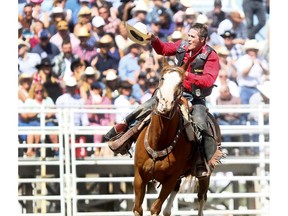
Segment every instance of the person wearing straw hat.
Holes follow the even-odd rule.
[[[57,23],[57,30],[56,34],[52,35],[50,39],[50,42],[55,44],[61,52],[62,50],[63,52],[62,47],[63,40],[67,40],[69,39],[71,43],[73,52],[75,51],[78,46],[79,46],[80,42],[79,38],[74,34],[69,31],[69,28],[68,23],[66,20],[62,20]]]
[[[196,23],[191,28],[187,36],[187,40],[180,40],[176,42],[164,42],[154,35],[150,33],[141,32],[141,34],[136,34],[140,31],[127,23],[128,35],[132,36],[134,41],[142,43],[150,42],[157,54],[165,56],[171,56],[176,55],[175,63],[179,66],[185,64],[190,64],[185,73],[185,78],[182,84],[184,88],[183,96],[193,104],[192,116],[195,124],[198,128],[204,141],[201,143],[204,150],[203,160],[201,164],[197,164],[197,178],[206,177],[210,175],[210,170],[207,171],[204,160],[209,161],[212,157],[216,150],[216,145],[214,137],[210,134],[207,123],[207,117],[205,97],[209,96],[211,93],[220,69],[218,54],[207,44],[208,34],[208,28],[206,24]],[[121,133],[125,133],[131,124],[137,119],[141,119],[148,115],[151,111],[151,107],[155,104],[156,99],[153,97],[139,106],[133,112],[126,116],[123,120],[108,131],[104,136],[107,141],[115,140]],[[183,54],[179,54],[181,50]]]
[[[101,74],[100,80],[102,80],[105,76],[104,71],[108,70],[109,69],[113,69],[117,71],[118,67],[119,60],[112,57],[111,53],[110,55],[110,50],[113,45],[114,47],[114,43],[113,39],[110,34],[105,34],[100,40],[96,42],[96,46],[99,50],[99,52],[95,55],[91,57],[91,66],[93,66],[99,70]]]
[[[79,30],[77,37],[79,38],[80,42],[80,44],[74,53],[78,55],[80,58],[85,60],[88,62],[90,62],[92,56],[96,55],[97,53],[97,51],[95,47],[88,44],[88,40],[89,40],[91,36],[90,32],[87,28],[86,26],[82,26]]]
[[[27,73],[23,72],[23,73],[19,75],[18,82],[18,99],[22,101],[23,102],[25,102],[26,99],[29,98],[29,90],[31,86],[33,79],[32,75],[31,75]]]
[[[73,31],[74,34],[77,35],[78,35],[81,28],[85,26],[89,32],[92,30],[92,25],[91,21],[92,17],[91,14],[92,12],[90,8],[86,6],[83,6],[80,10],[78,14],[78,21],[75,25]]]

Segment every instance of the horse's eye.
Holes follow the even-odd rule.
[[[162,82],[164,79],[164,77],[161,77]]]

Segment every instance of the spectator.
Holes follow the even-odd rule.
[[[66,39],[64,39],[62,43],[61,51],[58,55],[54,57],[52,63],[53,61],[54,66],[53,68],[53,72],[59,76],[59,79],[61,79],[65,81],[67,78],[73,75],[71,69],[71,63],[77,59],[79,59],[79,57],[75,54],[72,53],[72,45],[70,40]]]
[[[72,10],[67,8],[66,7],[67,0],[54,0],[53,5],[53,7],[59,7],[63,8],[64,12],[65,10],[66,17],[65,15],[65,20],[68,22],[69,26],[73,25],[72,18]]]
[[[83,99],[85,103],[90,95],[92,82],[93,83],[96,82],[100,77],[100,72],[95,69],[95,68],[91,66],[87,66],[82,77],[81,83],[79,88],[80,92],[80,95],[82,99]],[[103,85],[101,82],[98,83],[102,84],[102,87],[104,87],[104,83]]]
[[[121,4],[118,8],[117,11],[117,17],[124,22],[132,18],[133,17],[131,12],[132,10],[135,6],[134,0],[120,0]]]
[[[56,103],[55,103],[57,108],[73,108],[77,107],[80,108],[84,106],[84,101],[78,93],[77,88],[78,88],[77,83],[75,77],[69,77],[71,78],[67,79],[65,83],[66,93],[65,93],[57,98]],[[68,119],[76,126],[88,126],[89,124],[87,113],[83,112],[75,112],[71,119]],[[59,119],[59,115],[56,115],[57,119]]]
[[[24,106],[26,107],[30,107],[38,109],[43,106],[46,107],[50,107],[50,108],[55,106],[55,104],[51,98],[48,95],[44,86],[40,83],[33,83],[29,91],[29,97],[25,102]],[[41,125],[40,123],[41,117],[41,113],[37,112],[27,113],[28,121],[28,125],[36,127]],[[45,113],[45,126],[54,126],[56,125],[55,120],[55,113]],[[40,134],[28,134],[27,137],[27,144],[41,143],[40,142]],[[27,149],[26,156],[31,157],[35,156],[35,152],[33,148],[29,147]],[[49,137],[52,143],[58,143],[58,135],[56,134],[50,134]]]
[[[90,62],[91,57],[97,54],[97,51],[95,47],[88,44],[88,40],[90,39],[91,35],[88,30],[85,26],[84,26],[80,28],[77,36],[80,40],[80,44],[79,45],[76,49],[75,54],[76,54],[83,60]]]
[[[118,60],[114,59],[109,53],[110,48],[113,46],[113,38],[109,35],[111,34],[106,34],[97,42],[96,43],[96,47],[97,47],[101,50],[97,54],[91,57],[91,66],[93,66],[98,70],[100,71],[101,77],[100,75],[100,80],[102,80],[105,76],[107,74],[103,73],[109,69],[112,69],[117,70],[118,68]]]
[[[235,41],[236,34],[228,30],[229,31],[225,31],[221,36],[224,40],[224,45],[229,51],[228,59],[233,62],[235,63],[239,58],[240,57],[244,55],[243,50],[243,46]]]
[[[117,9],[113,6],[112,1],[102,0],[92,0],[91,6],[92,14],[93,12],[92,16],[99,15],[99,13],[98,9],[103,6],[107,7],[109,10],[110,14],[113,19],[116,18],[117,18]]]
[[[20,74],[18,81],[18,99],[22,101],[24,103],[29,96],[29,90],[31,86],[33,78],[32,77],[30,74],[23,72],[25,73]]]
[[[120,57],[122,58],[128,51],[128,47],[134,42],[129,39],[127,34],[125,22],[123,22],[123,21],[119,24],[117,33],[115,37],[115,42],[119,50]]]
[[[213,89],[212,93],[211,94],[208,98],[211,105],[216,105],[217,98],[219,97],[219,90],[220,90],[222,86],[227,86],[229,87],[229,91],[233,97],[240,97],[240,91],[238,85],[233,81],[229,79],[228,74],[226,70],[221,68],[219,71],[219,73],[215,83],[217,86],[217,88]]]
[[[28,52],[28,51],[30,48],[30,44],[20,39],[18,41],[18,63],[19,67],[18,69],[23,72],[25,71],[27,73],[32,76],[33,74],[37,72],[37,70],[36,65],[37,65],[41,63],[41,59],[39,55],[35,53]]]
[[[90,5],[89,0],[68,0],[70,1],[66,1],[65,7],[66,11],[68,9],[72,11],[72,24],[71,26],[73,27],[71,30],[69,27],[70,32],[73,32],[73,28],[74,28],[75,25],[78,21],[78,14],[80,10],[83,6],[85,7],[89,7]]]
[[[73,113],[68,120],[67,124],[73,125],[76,126],[88,126],[89,124],[88,114],[86,112],[80,111],[84,106],[85,104],[79,93],[79,87],[75,78],[76,77],[71,77],[67,79],[65,83],[65,87],[66,93],[65,93],[57,98],[56,103],[56,107],[59,108],[68,108],[73,109],[77,108],[80,112],[73,112]],[[87,148],[76,148],[76,158],[82,158],[86,156],[87,156]],[[85,141],[91,137],[88,135],[77,134],[75,137],[75,141],[76,143],[87,142]],[[79,185],[79,190],[84,190],[81,187],[85,185],[85,183]],[[61,118],[60,117],[59,114],[56,115],[57,119]]]
[[[38,69],[38,73],[34,74],[34,81],[42,83],[46,90],[48,95],[53,101],[55,103],[57,98],[61,95],[62,95],[63,91],[62,87],[58,78],[58,75],[53,72],[52,69],[54,65],[50,62],[49,58],[45,58],[41,60],[41,64],[40,64],[36,66]]]
[[[162,1],[163,0],[153,0],[153,5],[151,10],[151,7],[147,14],[146,19],[147,23],[150,24],[151,24],[153,20],[158,19],[156,18],[160,15],[158,14],[163,14],[163,12],[167,12],[171,18],[168,19],[173,21],[173,15],[174,15],[170,8],[165,8]]]
[[[217,34],[217,30],[218,28],[220,23],[225,19],[226,19],[226,11],[225,13],[222,9],[222,4],[221,0],[214,0],[214,6],[213,10],[207,12],[206,15],[209,20],[211,20],[210,27],[209,25],[209,30],[210,30],[212,34],[212,32],[216,32]]]
[[[196,23],[197,14],[192,7],[187,7],[189,8],[186,8],[184,17],[183,30],[185,35],[187,35],[192,26],[192,25]]]
[[[77,89],[79,90],[79,84],[80,84],[84,73],[87,66],[89,66],[89,64],[88,62],[78,58],[79,59],[75,59],[71,64],[70,68],[72,72],[72,78],[73,76],[76,79],[78,87]],[[65,81],[66,82],[72,79],[70,79],[71,77],[67,77],[67,79],[63,81]],[[80,95],[80,92],[79,93]]]
[[[227,72],[227,75],[229,79],[233,81],[237,84],[237,79],[238,75],[237,70],[235,64],[236,61],[233,61],[233,59],[229,58],[230,51],[224,46],[217,46],[219,47],[215,47],[215,51],[216,50],[219,57],[220,69],[221,69]]]
[[[140,1],[137,1],[136,6],[131,10],[132,16],[132,18],[130,19],[128,19],[127,23],[133,26],[134,25],[138,22],[143,22],[141,23],[147,24],[146,20],[146,16],[148,11],[148,7],[146,3],[142,0],[138,0]]]
[[[30,0],[30,4],[32,4],[33,8],[32,16],[36,18],[37,19],[41,20],[44,24],[44,27],[47,28],[48,28],[49,24],[49,15],[47,11],[42,10],[41,5],[42,4],[44,0]]]
[[[85,27],[89,33],[92,29],[91,19],[92,19],[91,13],[91,9],[89,7],[85,6],[82,6],[78,14],[78,20],[74,27],[73,33],[76,35],[79,35],[81,27]]]
[[[18,22],[21,24],[22,28],[23,36],[25,33],[25,32],[31,36],[32,35],[31,26],[34,22],[34,21],[38,20],[38,19],[32,16],[33,10],[33,5],[29,3],[26,3],[23,9],[23,14],[25,15],[18,14]]]
[[[94,38],[94,40],[93,44],[95,45],[96,42],[100,40],[103,35],[104,37],[105,32],[104,29],[105,23],[103,18],[99,16],[95,16],[92,20],[92,29],[91,33],[93,37],[90,38]]]
[[[159,14],[159,18],[160,28],[159,35],[160,39],[164,41],[168,41],[168,36],[170,36],[175,30],[175,24],[168,11],[161,11],[163,12]]]
[[[244,21],[243,14],[236,10],[234,10],[227,14],[227,18],[221,22],[220,23],[218,27],[218,34],[220,35],[225,33],[225,31],[230,31],[231,33],[235,33],[235,36],[234,43],[238,43],[243,45],[248,38],[247,35],[247,29],[246,24]]]
[[[116,17],[112,17],[110,11],[109,7],[107,5],[103,5],[98,8],[98,12],[100,16],[104,19],[105,23],[104,30],[106,33],[111,33],[116,34],[118,26],[119,25],[121,21],[120,19]]]
[[[36,53],[40,55],[41,59],[42,58],[48,57],[52,63],[54,57],[60,53],[60,51],[57,46],[49,41],[51,36],[51,35],[47,29],[43,29],[43,30],[39,32],[38,36],[40,40],[40,41],[31,51],[32,53]]]
[[[112,105],[112,103],[111,99],[104,94],[103,93],[103,84],[98,81],[94,81],[91,85],[89,89],[90,92],[87,101],[86,100],[86,105]],[[90,124],[90,125],[97,126],[110,126],[114,124],[115,122],[115,116],[114,114],[104,113],[89,113],[88,116]],[[94,143],[102,143],[103,141],[103,135],[101,134],[94,134],[94,140],[93,138]],[[103,149],[101,152],[101,147],[96,147],[94,151],[94,156],[103,156]],[[113,154],[111,151],[109,152]]]
[[[220,93],[216,100],[216,105],[238,105],[242,104],[241,102],[241,98],[239,97],[234,96],[231,94],[229,86],[225,84],[220,87],[219,92]],[[243,121],[242,114],[240,113],[236,113],[230,112],[232,113],[220,113],[216,115],[216,118],[219,125],[241,125],[247,122],[245,121]],[[232,142],[232,136],[230,135],[222,135],[222,138],[224,142]]]
[[[146,80],[146,84],[147,90],[146,90],[141,98],[140,103],[142,104],[152,97],[152,95],[158,86],[159,82],[159,79],[156,77],[150,77],[150,78]]]
[[[61,6],[57,7],[53,7],[50,16],[50,22],[48,28],[47,28],[50,33],[52,36],[56,34],[57,32],[57,26],[60,21],[66,21],[66,12],[63,7],[59,7]],[[68,24],[67,22],[67,26],[68,28]]]
[[[238,75],[238,83],[240,87],[240,96],[243,104],[248,104],[250,98],[254,93],[258,92],[257,87],[257,85],[261,84],[268,74],[268,66],[267,62],[263,57],[259,57],[258,54],[259,49],[259,45],[257,40],[253,39],[254,40],[249,40],[245,42],[244,47],[246,54],[239,58],[235,64],[237,69]]]
[[[270,104],[271,86],[269,79],[261,84],[257,85],[258,92],[255,93],[250,97],[249,104],[254,105],[265,105]],[[248,116],[248,121],[253,125],[258,125],[259,123],[259,113],[257,112],[255,113],[250,113]],[[264,116],[264,124],[269,124],[269,113],[265,113]],[[258,141],[259,139],[255,140],[253,141]]]
[[[50,42],[56,45],[60,51],[60,52],[64,51],[62,49],[62,45],[64,40],[69,40],[71,44],[72,48],[72,52],[75,53],[77,48],[78,46],[79,48],[80,41],[78,37],[69,31],[68,24],[66,20],[62,20],[57,23],[57,33],[53,35],[50,39]]]
[[[24,40],[25,42],[26,38],[24,38],[23,33],[23,27],[19,21],[18,22],[18,39]]]
[[[129,51],[124,57],[120,59],[118,69],[119,76],[122,81],[126,80],[127,81],[132,85],[133,90],[133,94],[132,94],[137,101],[140,102],[140,99],[142,95],[141,93],[141,89],[138,83],[137,84],[137,79],[139,75],[140,71],[140,67],[138,64],[138,60],[139,56],[142,51],[142,46],[136,43],[131,45],[130,44]]]
[[[264,5],[264,1],[262,0],[243,0],[242,5],[245,16],[248,34],[248,38],[251,39],[255,39],[256,34],[265,26],[266,22],[266,9]],[[257,17],[257,24],[255,25],[254,15],[255,16]]]
[[[31,26],[33,36],[31,38],[30,36],[29,42],[31,46],[31,48],[33,48],[40,42],[39,33],[41,31],[44,29],[44,25],[42,21],[38,20],[35,20]]]
[[[119,91],[120,95],[115,99],[114,104],[119,112],[118,111],[115,117],[115,121],[116,123],[120,123],[126,115],[127,116],[131,111],[131,106],[137,107],[139,104],[132,96],[132,84],[130,83],[126,80],[122,80],[120,83],[120,86]]]
[[[120,83],[120,79],[117,75],[117,71],[113,69],[109,69],[106,71],[104,71],[104,74],[106,74],[106,76],[103,80],[103,82],[105,85],[104,93],[114,104],[115,99],[120,95],[119,91]]]

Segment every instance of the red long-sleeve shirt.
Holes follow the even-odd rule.
[[[201,75],[192,73],[190,69],[190,65],[187,69],[188,73],[183,82],[183,87],[189,91],[192,91],[191,86],[191,84],[194,84],[200,87],[202,87],[206,88],[211,87],[214,83],[218,75],[220,67],[219,60],[217,53],[213,50],[212,50],[210,54],[208,56]],[[155,41],[151,41],[151,44],[157,54],[168,56],[176,55],[177,50],[181,42],[181,40],[180,40],[176,42],[162,42],[158,37]],[[187,47],[187,46],[184,47],[186,51],[183,62],[189,61],[189,64],[194,61],[196,57],[200,52],[205,53],[206,50],[208,45],[204,45],[200,50],[195,53],[190,57],[190,52]]]

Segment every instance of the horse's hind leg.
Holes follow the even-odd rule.
[[[181,179],[178,179],[175,186],[173,190],[170,194],[169,199],[168,197],[167,203],[163,211],[163,215],[165,216],[169,216],[171,215],[171,211],[173,204],[173,202],[180,188],[181,183]]]
[[[198,180],[199,182],[198,195],[197,193],[198,199],[198,216],[202,216],[204,215],[203,213],[205,205],[207,198],[207,194],[209,187],[210,181],[210,177],[209,177],[202,179]]]
[[[143,214],[143,212],[142,205],[145,194],[146,183],[143,182],[143,180],[138,172],[135,171],[134,182],[134,187],[135,199],[134,203],[133,212],[135,216],[142,216]]]

